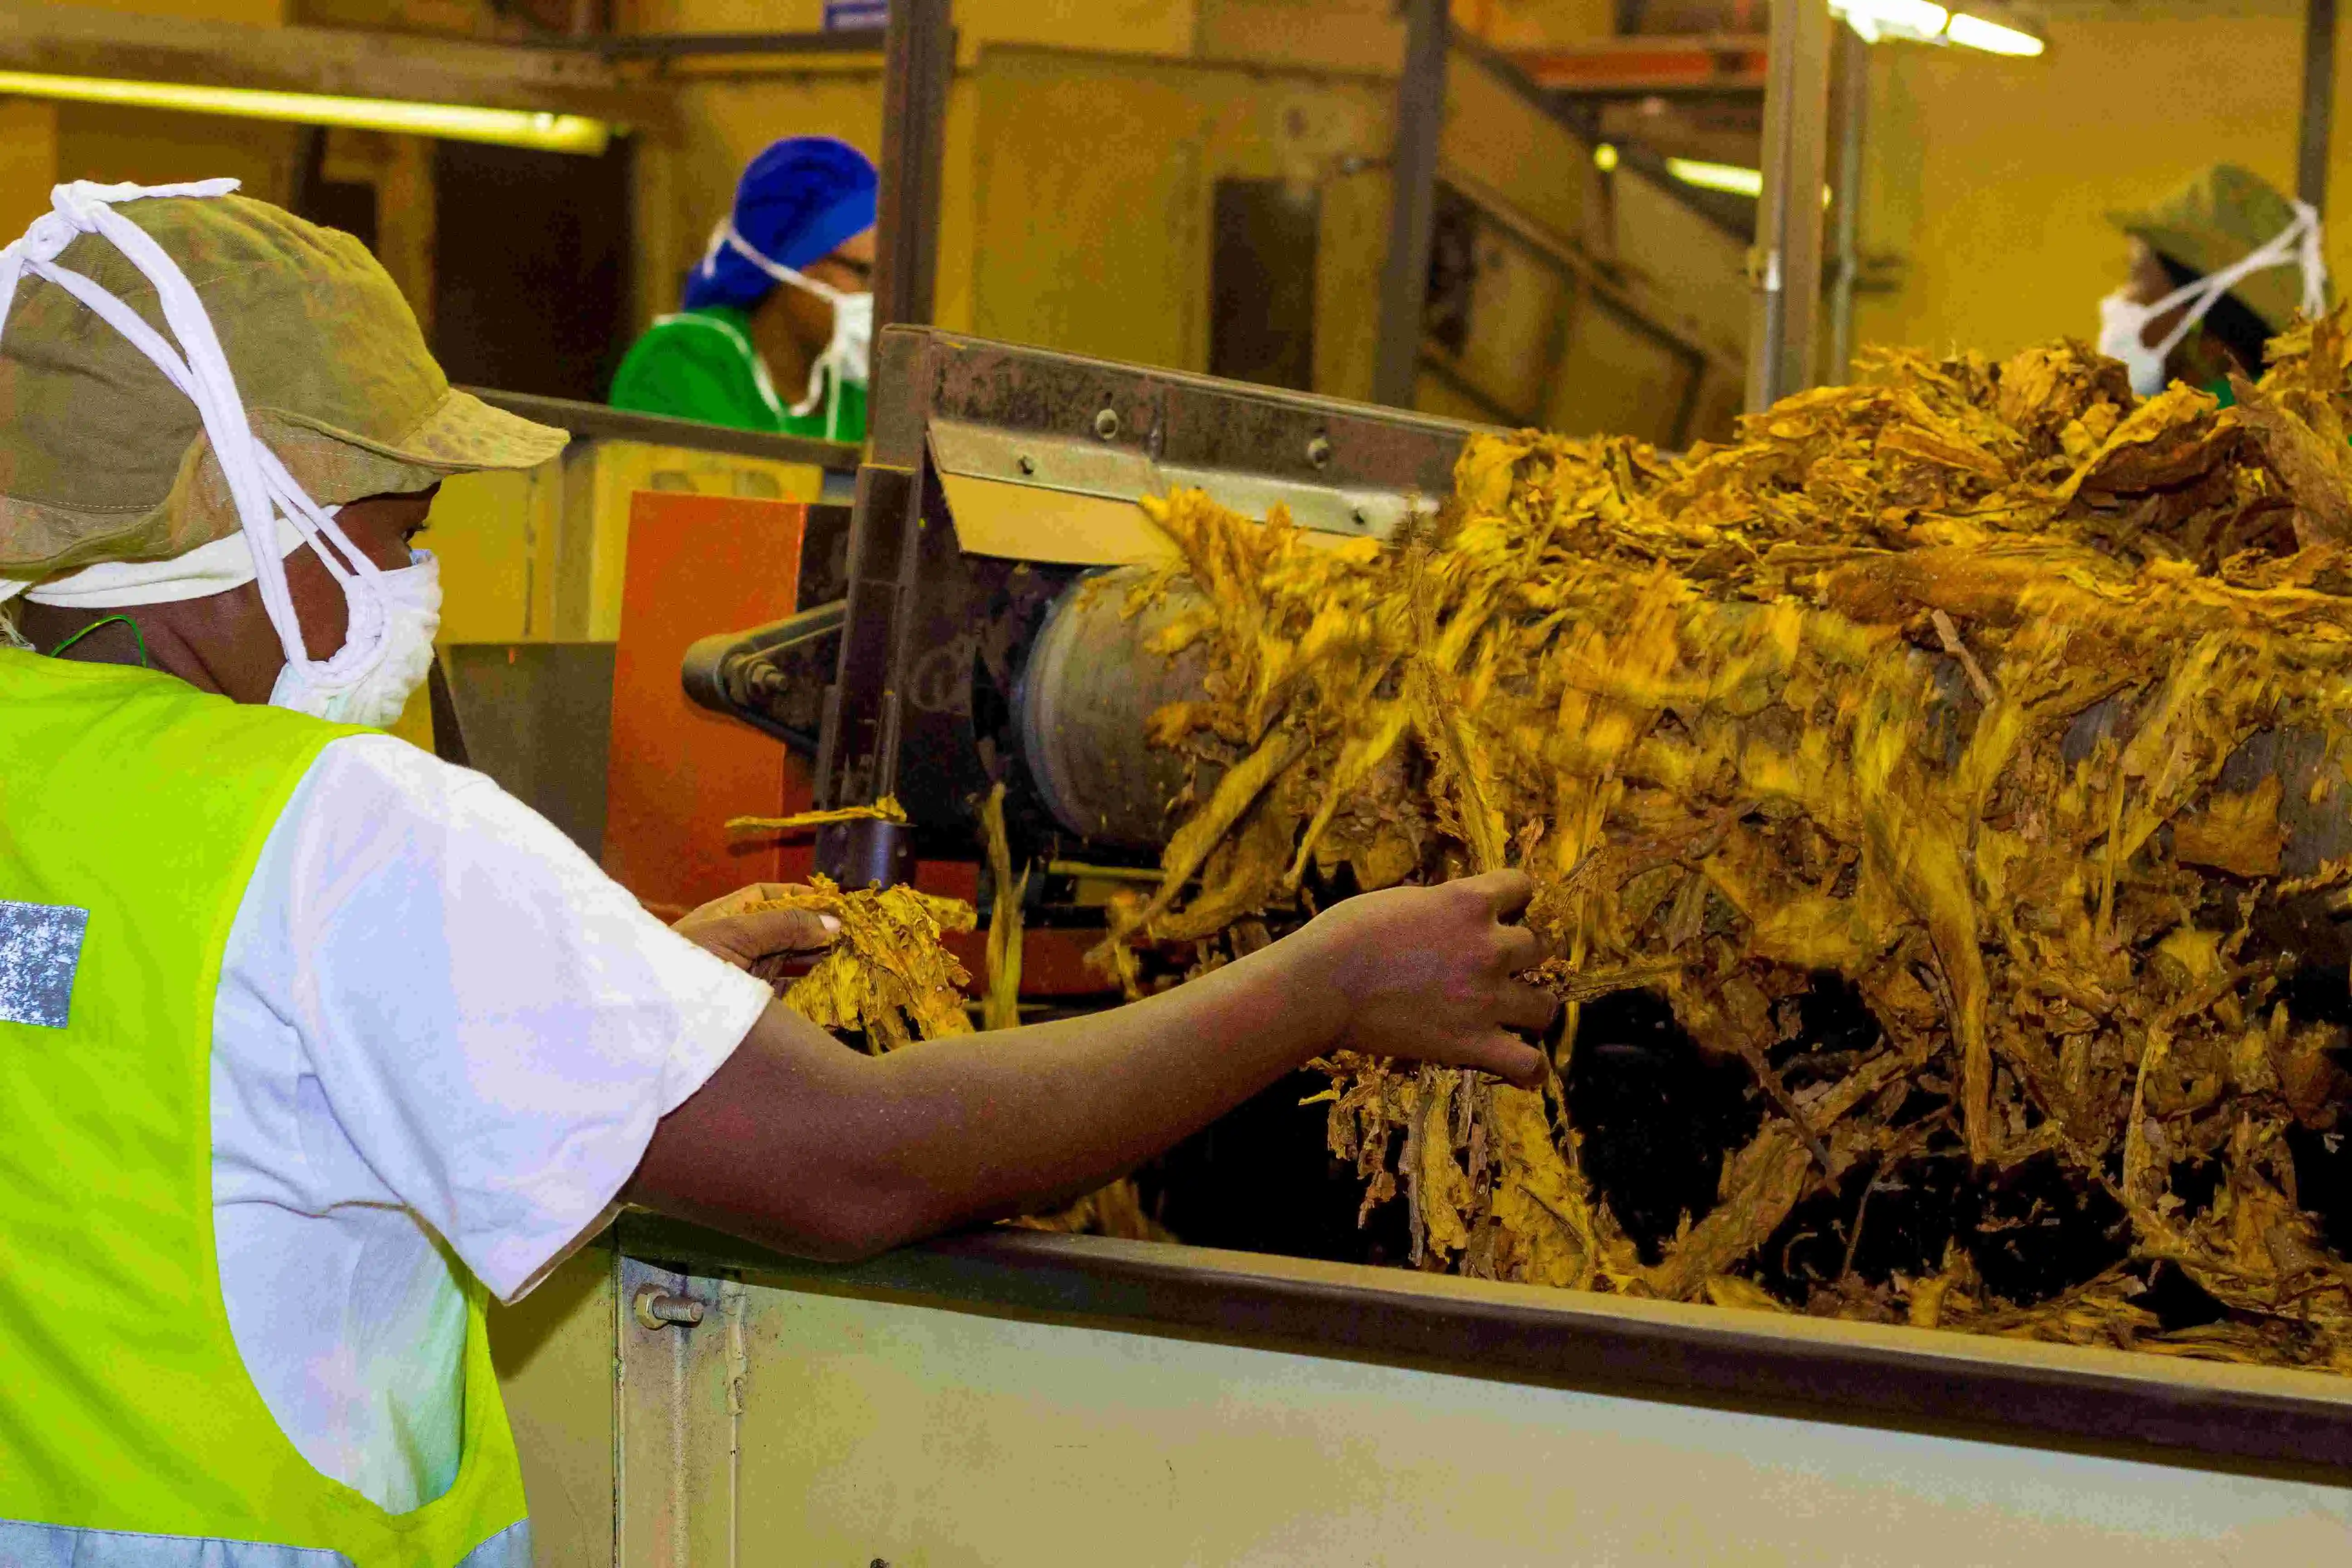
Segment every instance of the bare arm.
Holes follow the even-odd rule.
[[[1534,961],[1534,937],[1503,921],[1526,903],[1527,879],[1507,871],[1433,889],[1402,889],[1346,900],[1287,939],[1164,994],[1097,1016],[917,1045],[877,1058],[853,1053],[782,1005],[772,1007],[726,1065],[660,1124],[627,1194],[631,1201],[810,1257],[862,1257],[962,1222],[1004,1215],[1097,1185],[1176,1142],[1320,1052],[1340,1047],[1482,1068],[1526,1085],[1540,1077],[1542,1056],[1507,1030],[1543,1028],[1554,1011],[1551,997],[1510,977]]]

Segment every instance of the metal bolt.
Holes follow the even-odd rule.
[[[1306,449],[1306,457],[1310,465],[1318,469],[1327,466],[1331,458],[1333,448],[1328,436],[1318,433],[1309,440]]]
[[[699,1300],[669,1292],[654,1284],[640,1287],[634,1300],[634,1313],[641,1326],[650,1331],[657,1331],[667,1326],[689,1328],[702,1322],[706,1305]]]
[[[1098,412],[1094,420],[1094,428],[1098,437],[1106,441],[1113,439],[1118,435],[1121,426],[1119,416],[1113,408],[1106,407]]]
[[[1036,470],[1035,459],[1024,454],[1018,457],[1016,464],[1019,472],[1024,476],[1034,476]]]
[[[1352,521],[1359,527],[1368,526],[1370,520],[1365,510],[1360,507],[1352,510],[1350,515]]]

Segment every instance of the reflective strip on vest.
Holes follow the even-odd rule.
[[[10,1568],[350,1568],[350,1560],[339,1552],[258,1543],[78,1529],[0,1520],[0,1563]],[[526,1520],[499,1532],[467,1555],[456,1568],[532,1568],[530,1526]]]

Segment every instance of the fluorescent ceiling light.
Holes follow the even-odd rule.
[[[607,121],[571,114],[184,84],[0,71],[0,95],[171,109],[233,117],[371,130],[592,155],[604,153],[613,132]]]
[[[1843,16],[1861,37],[1873,43],[1890,37],[1923,41],[1935,40],[1944,30],[1951,16],[1946,8],[1928,0],[1831,0],[1832,14]]]
[[[1696,187],[1755,197],[1761,196],[1763,178],[1761,170],[1720,163],[1671,157],[1664,161],[1668,174],[1681,182]]]
[[[1992,53],[2026,58],[2041,56],[2046,47],[2044,40],[2035,35],[1991,22],[1971,15],[1962,14],[1952,16],[1946,34],[1952,43]]]
[[[1719,163],[1670,157],[1664,161],[1667,174],[1675,179],[1694,186],[1761,199],[1763,178],[1761,170]],[[1822,194],[1822,207],[1828,208],[1833,201],[1832,189],[1824,184]]]

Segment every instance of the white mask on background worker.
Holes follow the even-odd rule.
[[[2313,318],[2326,310],[2326,280],[2318,214],[2309,204],[2293,201],[2293,218],[2264,242],[2234,261],[2152,300],[2136,300],[2129,287],[2115,290],[2100,300],[2099,352],[2126,364],[2135,394],[2150,397],[2165,389],[2171,355],[2224,296],[2244,280],[2269,268],[2299,265],[2303,282],[2301,310]],[[2155,322],[2177,310],[2179,319],[2154,342],[2147,341]]]
[[[828,375],[841,384],[865,386],[870,384],[870,362],[875,299],[870,291],[844,291],[765,256],[747,242],[730,221],[723,221],[713,243],[721,243],[780,283],[822,299],[833,307],[833,329],[826,346],[813,363],[803,401],[791,410],[795,416],[806,417],[820,406],[826,395]]]
[[[106,321],[194,403],[239,519],[240,532],[162,561],[106,561],[40,581],[0,580],[0,600],[27,591],[32,602],[87,609],[116,608],[204,597],[255,582],[285,657],[269,704],[334,721],[381,726],[393,722],[428,671],[441,608],[437,564],[428,553],[412,552],[413,564],[388,571],[369,559],[333,520],[339,507],[320,508],[253,430],[226,357],[201,298],[170,254],[113,209],[115,204],[152,196],[222,197],[237,188],[231,178],[156,188],[77,183],[56,188],[53,209],[0,254],[0,333],[22,278],[28,275],[53,282]],[[310,658],[281,563],[307,544],[340,584],[348,608],[343,647],[325,659]],[[118,297],[55,258],[84,233],[106,238],[150,283],[176,347]]]
[[[2126,364],[2133,392],[2145,398],[2162,391],[2166,384],[2165,365],[2173,338],[2167,338],[2165,347],[2150,347],[2145,341],[2146,329],[2159,310],[2133,300],[2126,289],[2118,289],[2099,300],[2101,324],[2097,342],[2098,352]],[[2183,336],[2198,318],[2187,317],[2178,336]]]
[[[878,173],[865,152],[834,136],[796,134],[775,141],[746,163],[726,215],[712,226],[704,255],[685,277],[679,316],[656,322],[657,329],[701,321],[705,327],[681,341],[712,347],[711,324],[734,331],[735,344],[752,357],[751,370],[767,418],[782,428],[849,443],[863,440],[875,306],[864,285],[870,277],[878,206]],[[623,393],[630,367],[625,363],[614,388],[619,405],[710,418],[708,406],[667,408],[663,391],[651,384]],[[805,395],[788,409],[764,380],[772,371],[795,389],[805,375]],[[742,408],[721,421],[764,428],[759,409]]]

